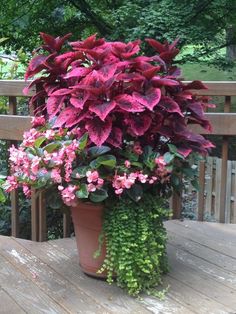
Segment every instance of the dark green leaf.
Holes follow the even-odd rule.
[[[84,150],[87,144],[88,138],[88,133],[85,133],[79,140],[79,148],[82,150]]]
[[[76,174],[77,175],[78,174],[80,179],[81,178],[82,178],[86,176],[86,172],[90,170],[90,167],[88,166],[81,166],[73,170],[72,175],[73,178],[77,178]]]
[[[95,146],[88,149],[88,154],[92,156],[91,157],[95,158],[96,157],[104,154],[108,152],[109,150],[110,152],[110,148],[107,146],[103,146],[97,147],[99,146]]]
[[[81,184],[78,191],[76,191],[76,196],[80,199],[84,198],[88,198],[89,193],[87,189],[87,185],[85,184]]]
[[[89,195],[90,200],[93,202],[101,202],[107,198],[108,196],[108,194],[106,190],[104,189],[98,189],[100,190],[95,190],[97,191],[93,192]]]
[[[172,160],[173,162],[173,160],[175,157],[175,155],[170,153],[171,152],[166,152],[164,155],[164,160],[168,165]]]
[[[176,146],[172,144],[168,144],[168,145],[170,152],[173,152],[171,153],[176,154],[177,152],[177,147]]]
[[[129,197],[136,202],[138,202],[142,197],[143,193],[143,189],[141,185],[139,184],[134,184],[131,188],[126,190]]]
[[[93,168],[97,168],[102,165],[105,166],[112,168],[114,168],[116,165],[116,157],[112,155],[102,155],[104,156],[100,156],[91,162],[90,165]]]

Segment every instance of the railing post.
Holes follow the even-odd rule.
[[[222,153],[222,159],[221,176],[221,180],[220,199],[220,205],[219,220],[220,224],[225,222],[225,217],[226,197],[226,193],[227,173],[227,169],[228,153],[229,137],[227,136],[223,136]],[[224,111],[225,113],[230,112],[231,101],[231,97],[226,95],[225,100]]]
[[[198,200],[198,221],[203,221],[204,217],[204,200],[205,182],[205,161],[200,161],[199,164],[199,183]]]

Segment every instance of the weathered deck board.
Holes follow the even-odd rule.
[[[171,269],[169,274],[164,277],[164,287],[170,285],[169,291],[164,302],[153,297],[143,296],[143,300],[138,300],[129,297],[120,289],[114,285],[110,286],[105,282],[88,277],[82,273],[79,267],[75,239],[63,239],[41,243],[37,243],[25,240],[5,237],[0,237],[0,298],[1,304],[0,313],[12,314],[19,313],[86,313],[90,314],[94,313],[141,314],[151,313],[160,314],[231,314],[236,313],[236,225],[226,225],[211,223],[168,221],[166,225],[169,236],[168,253]]]

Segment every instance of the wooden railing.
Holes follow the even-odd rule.
[[[229,136],[236,136],[236,113],[230,113],[231,107],[231,96],[236,96],[236,82],[204,82],[208,86],[208,90],[199,91],[198,95],[220,96],[224,96],[224,113],[206,113],[207,117],[211,122],[213,126],[213,135],[221,135],[223,139],[222,150],[222,157],[220,190],[219,201],[220,205],[219,222],[225,222],[226,185],[227,177],[227,164],[228,156]],[[21,116],[17,115],[17,98],[24,96],[22,90],[27,84],[23,81],[0,81],[0,96],[7,96],[9,105],[8,115],[0,115],[0,139],[8,140],[10,145],[22,139],[23,132],[30,128],[30,116]],[[44,241],[46,238],[46,214],[43,194],[33,190],[31,204],[31,218],[32,240],[39,241]],[[203,220],[204,212],[204,194],[205,172],[205,163],[201,161],[199,169],[200,190],[198,194],[198,220]],[[12,234],[15,238],[19,236],[19,212],[18,195],[17,191],[11,193],[12,223]],[[172,206],[174,214],[174,218],[179,218],[181,214],[181,199],[178,195],[174,195],[172,199]],[[63,220],[64,236],[68,236],[69,220],[70,218],[64,214]],[[207,133],[201,128],[194,128],[198,132],[203,134]],[[29,95],[30,96],[36,92],[32,89]]]

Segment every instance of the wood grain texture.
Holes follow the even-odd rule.
[[[23,89],[28,86],[30,82],[27,82],[23,80],[0,80],[0,96],[25,96],[23,93]],[[29,92],[28,96],[32,96],[35,92],[35,88],[32,88]]]
[[[0,115],[0,139],[11,140],[22,140],[24,131],[30,129],[31,125],[31,117],[25,116],[4,115]]]
[[[0,308],[0,313],[12,314],[19,313],[63,313],[107,314],[111,313],[128,314],[146,314],[150,313],[161,314],[231,314],[236,312],[236,225],[187,221],[178,221],[173,220],[165,222],[169,238],[167,250],[170,266],[170,271],[163,279],[163,287],[170,286],[164,301],[150,296],[142,295],[142,300],[137,300],[126,295],[126,293],[114,285],[109,285],[103,281],[91,278],[83,274],[79,268],[78,255],[75,241],[72,237],[46,242],[36,243],[31,241],[0,236],[0,299],[5,305]]]

